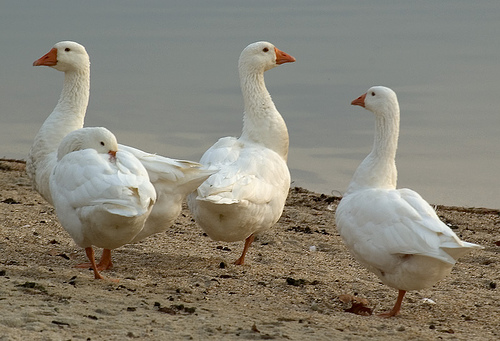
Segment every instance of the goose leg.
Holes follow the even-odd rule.
[[[404,296],[406,292],[405,290],[399,290],[399,292],[397,300],[394,306],[390,311],[379,314],[379,316],[384,317],[391,317],[395,316],[399,313]]]
[[[250,235],[250,236],[246,238],[244,248],[242,254],[238,260],[236,260],[234,264],[239,265],[243,265],[244,263],[244,259],[247,251],[254,239],[255,238],[253,234]]]
[[[96,279],[105,279],[100,274],[98,271],[95,261],[94,252],[92,247],[86,247],[85,249],[86,253],[91,265],[94,272],[95,278]]]
[[[97,269],[100,271],[107,270],[113,267],[113,266],[111,258],[111,250],[109,249],[103,249],[103,252],[100,260],[98,264],[97,265]],[[92,263],[84,263],[80,264],[74,266],[77,268],[88,268],[92,267]]]
[[[111,258],[111,250],[109,249],[103,249],[103,254],[102,252],[101,258],[98,264],[97,265],[97,269],[98,267],[99,271],[110,269],[113,267],[112,261]]]

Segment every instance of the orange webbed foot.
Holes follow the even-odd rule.
[[[388,318],[396,316],[399,312],[399,311],[390,310],[390,311],[385,312],[378,314],[379,317]]]

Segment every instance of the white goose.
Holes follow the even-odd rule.
[[[351,182],[336,211],[336,224],[342,238],[353,256],[368,269],[376,274],[384,284],[399,290],[398,298],[392,310],[380,315],[386,317],[394,316],[399,313],[404,295],[409,290],[419,290],[431,286],[449,274],[457,259],[473,249],[482,248],[478,245],[461,241],[451,229],[440,220],[430,205],[417,193],[409,189],[396,189],[397,175],[395,159],[399,133],[400,110],[396,94],[390,88],[375,86],[350,104],[361,106],[373,112],[376,120],[376,130],[373,149],[356,170]]]
[[[35,66],[49,66],[65,73],[63,88],[58,102],[53,111],[45,121],[36,136],[27,159],[27,172],[33,182],[34,187],[49,203],[53,204],[49,183],[49,177],[57,161],[57,149],[62,139],[70,132],[83,127],[84,120],[89,98],[90,76],[90,64],[89,57],[84,47],[77,43],[69,41],[58,42],[46,55],[33,62]],[[188,194],[195,190],[204,180],[214,172],[204,169],[200,163],[182,160],[176,160],[144,152],[128,146],[119,145],[119,150],[129,152],[139,159],[146,169],[157,194],[157,199],[152,211],[148,218],[144,227],[132,242],[135,242],[155,233],[162,232],[172,225],[182,209],[182,203]],[[99,271],[112,267],[110,249],[105,249],[98,265]],[[87,267],[91,264],[82,264],[78,267]]]
[[[137,158],[128,152],[119,150],[115,136],[108,129],[96,127],[97,128],[83,128],[70,132],[60,143],[57,155],[57,162],[50,177],[50,189],[53,202],[59,221],[77,244],[85,249],[96,279],[102,279],[94,259],[93,245],[101,248],[114,249],[132,241],[135,236],[142,230],[156,200],[156,193],[145,168]]]
[[[34,188],[40,193],[45,200],[53,204],[49,186],[49,178],[57,160],[57,150],[61,141],[69,132],[83,127],[85,115],[89,99],[90,79],[90,62],[89,57],[84,47],[77,43],[69,41],[63,41],[58,43],[46,54],[34,62],[33,66],[49,66],[64,73],[65,77],[61,94],[58,102],[52,113],[45,121],[36,135],[28,156],[26,164],[26,170],[28,175],[32,180]]]
[[[188,205],[197,222],[212,239],[230,242],[246,240],[242,255],[234,264],[244,264],[245,255],[256,234],[263,232],[275,224],[281,216],[290,185],[290,176],[287,163],[289,140],[286,124],[277,110],[265,85],[264,72],[284,63],[296,61],[293,57],[279,50],[269,42],[257,42],[247,46],[242,52],[239,59],[239,73],[245,108],[243,129],[240,138],[228,137],[222,138],[205,152],[200,161],[203,165],[220,170],[202,184],[197,191],[188,196]]]

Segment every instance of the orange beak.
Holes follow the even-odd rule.
[[[365,93],[356,99],[351,102],[351,105],[358,105],[364,108],[365,108],[365,98],[367,94]]]
[[[276,60],[276,64],[280,65],[286,63],[291,62],[295,62],[296,60],[295,58],[288,54],[280,50],[275,47]]]
[[[53,66],[57,64],[57,49],[53,48],[48,52],[48,53],[41,57],[33,63],[33,66]]]
[[[109,153],[108,154],[112,156],[110,157],[116,158],[116,152],[118,151],[111,150],[107,152]]]

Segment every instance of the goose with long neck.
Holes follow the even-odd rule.
[[[389,88],[377,86],[370,89],[350,104],[361,106],[374,113],[376,122],[373,148],[357,169],[336,211],[336,225],[341,236],[352,255],[365,267],[376,274],[383,283],[400,291],[394,307],[389,311],[381,314],[384,318],[398,315],[406,291],[423,289],[431,286],[449,274],[457,259],[473,249],[483,248],[476,244],[461,241],[453,231],[439,219],[432,207],[417,193],[409,189],[396,189],[397,175],[395,161],[399,132],[400,111],[396,94]]]
[[[243,131],[239,138],[230,137],[222,138],[205,152],[199,162],[218,171],[209,178],[193,193],[188,198],[188,205],[197,222],[212,239],[230,242],[245,240],[245,245],[242,254],[235,264],[242,265],[247,251],[256,234],[262,233],[274,225],[282,214],[290,183],[290,174],[286,163],[288,154],[289,138],[285,122],[277,110],[265,85],[264,72],[284,63],[294,62],[295,58],[281,51],[269,42],[257,42],[247,46],[241,53],[238,66],[244,103]]]
[[[40,193],[45,200],[52,204],[52,199],[49,186],[49,178],[56,162],[56,152],[60,142],[69,132],[83,127],[85,115],[89,99],[90,81],[90,62],[89,57],[84,47],[76,42],[64,41],[58,43],[46,54],[34,62],[33,66],[48,66],[64,73],[64,82],[60,97],[53,111],[45,121],[36,136],[28,156],[26,166],[27,174],[32,180],[34,188]]]
[[[289,140],[288,131],[284,120],[277,110],[273,101],[266,87],[264,79],[264,72],[278,65],[288,62],[293,62],[294,58],[271,46],[267,46],[266,43],[260,42],[248,46],[242,53],[239,60],[239,66],[240,84],[244,102],[244,113],[242,133],[240,139],[247,140],[262,144],[263,146],[277,152],[286,162],[288,154]],[[273,52],[276,57],[274,63],[268,61]]]
[[[61,141],[68,133],[83,127],[89,97],[90,77],[90,66],[89,57],[84,47],[78,43],[67,41],[58,43],[46,54],[34,62],[34,66],[48,66],[65,73],[63,88],[59,101],[53,111],[45,121],[36,136],[27,159],[27,172],[32,180],[34,187],[49,203],[53,204],[49,183],[49,179],[57,161],[57,150]],[[135,148],[119,144],[118,148],[122,151],[126,151],[134,155],[145,167],[156,191],[157,199],[151,213],[149,214],[143,229],[135,237],[131,242],[137,242],[153,234],[165,231],[175,220],[181,212],[183,202],[187,195],[195,189],[214,172],[203,168],[201,164],[185,160],[176,160],[144,152]],[[99,271],[112,267],[111,256],[111,251],[105,248],[98,266]],[[86,263],[77,266],[89,268],[90,264]]]
[[[398,142],[400,121],[399,106],[396,95],[391,96],[391,93],[383,88],[376,88],[369,91],[352,102],[352,105],[358,105],[365,107],[365,100],[368,95],[369,106],[375,115],[375,135],[372,150],[357,169],[349,186],[346,194],[364,188],[374,188],[372,187],[391,189],[395,189],[397,182],[397,172],[395,160]],[[388,96],[381,96],[386,93]]]

